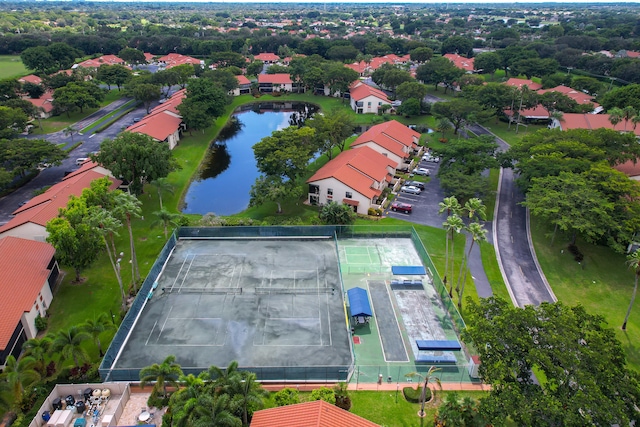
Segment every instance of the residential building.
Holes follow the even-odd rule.
[[[176,66],[185,64],[198,65],[204,68],[204,61],[188,56],[175,53],[171,53],[157,59],[158,63],[164,66],[165,69],[169,69]]]
[[[35,324],[35,319],[39,316],[44,317],[53,298],[53,293],[59,273],[59,268],[54,255],[56,250],[48,243],[14,237],[0,238],[0,269],[2,276],[0,283],[0,291],[4,297],[0,299],[0,368],[3,368],[9,355],[18,358],[25,341],[36,337],[38,331]]]
[[[251,423],[251,427],[271,427],[276,426],[299,427],[379,427],[379,425],[322,400],[289,405],[256,411],[253,415]]]
[[[27,101],[34,105],[37,109],[39,118],[44,119],[51,117],[54,109],[53,104],[53,91],[47,91],[38,98],[33,98],[26,96],[21,98]]]
[[[352,150],[365,146],[369,147],[401,166],[408,163],[413,155],[417,154],[418,144],[421,134],[394,120],[392,120],[374,126],[370,129],[360,135],[351,145]]]
[[[591,114],[569,113],[564,113],[560,119],[552,119],[551,123],[548,127],[562,130],[577,129],[591,129],[589,130],[604,128],[614,130],[621,132],[632,132],[638,137],[640,137],[640,127],[634,127],[633,123],[621,121],[614,126],[611,122],[609,114]]]
[[[266,64],[272,64],[276,63],[280,61],[280,57],[277,55],[273,53],[261,53],[259,54],[254,56],[254,60],[259,61],[261,61]]]
[[[398,163],[367,146],[357,149],[351,149],[343,152],[320,168],[307,182],[309,186],[308,203],[312,205],[323,205],[332,201],[342,204],[347,204],[353,207],[354,212],[361,214],[367,214],[370,207],[378,208],[382,203],[380,197],[383,191],[388,185],[393,177]]]
[[[117,65],[115,64],[124,65],[125,61],[114,55],[103,55],[103,56],[96,58],[83,61],[73,66],[73,68],[77,67],[88,68],[96,70],[98,68],[102,65]]]
[[[532,80],[515,78],[510,78],[503,84],[510,86],[518,88],[522,88],[523,86],[527,86],[529,90],[536,91],[542,89],[542,85],[538,83],[533,82]]]
[[[350,102],[351,108],[359,114],[370,113],[378,114],[380,106],[387,104],[390,105],[391,103],[386,94],[379,89],[374,88],[360,81],[356,81],[351,85],[350,92]]]
[[[448,53],[443,56],[451,61],[456,67],[464,70],[468,73],[471,73],[475,72],[474,67],[474,58],[467,58],[457,54]]]
[[[18,79],[18,80],[21,84],[30,83],[38,85],[42,85],[42,79],[35,75],[32,74],[25,76]]]
[[[264,92],[268,93],[276,91],[280,91],[291,92],[293,89],[293,83],[289,74],[281,73],[275,74],[258,74],[258,80],[259,88],[260,92]]]
[[[237,75],[236,78],[238,82],[238,87],[229,92],[234,96],[238,96],[241,94],[249,94],[251,91],[251,82],[246,76],[242,75]]]
[[[89,168],[82,173],[72,174],[53,186],[43,193],[34,197],[11,214],[15,216],[5,224],[0,227],[0,240],[10,236],[44,242],[47,236],[46,224],[58,215],[60,209],[66,206],[71,195],[79,197],[85,188],[89,188],[92,181],[107,176],[112,181],[111,190],[116,189],[121,185],[122,181],[113,178],[110,173],[105,173],[106,169],[100,167],[93,163],[96,167],[91,167],[86,164],[91,162],[87,161],[83,166]]]
[[[165,142],[169,145],[170,149],[175,148],[178,144],[181,133],[184,127],[181,116],[177,108],[180,104],[186,95],[186,88],[175,93],[165,102],[156,107],[147,115],[138,122],[128,127],[125,131],[144,134],[149,136],[158,141]]]

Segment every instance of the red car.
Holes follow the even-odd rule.
[[[399,202],[393,202],[391,206],[391,210],[394,211],[398,211],[406,213],[411,213],[412,211],[412,205],[410,204]]]

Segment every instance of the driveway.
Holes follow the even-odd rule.
[[[543,302],[555,302],[556,299],[538,263],[532,244],[528,227],[528,211],[520,204],[524,199],[524,195],[515,184],[513,169],[501,169],[501,176],[498,189],[497,204],[494,216],[494,246],[504,279],[514,304],[520,307],[527,305],[538,305]],[[476,124],[467,128],[479,135],[493,135],[488,129]],[[503,152],[510,146],[503,140],[496,136],[496,141]]]

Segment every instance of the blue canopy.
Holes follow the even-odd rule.
[[[395,275],[425,275],[426,273],[424,266],[392,266],[392,273]]]
[[[372,312],[368,297],[367,290],[359,287],[355,287],[347,291],[350,307],[351,316],[355,317],[358,316],[372,316]]]

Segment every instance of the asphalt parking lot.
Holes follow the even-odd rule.
[[[446,219],[446,214],[438,215],[439,204],[445,196],[440,186],[439,180],[436,176],[439,167],[439,163],[421,161],[417,167],[426,168],[430,170],[430,178],[429,182],[425,183],[425,189],[418,195],[400,192],[396,196],[394,201],[412,204],[412,213],[392,212],[389,207],[384,214],[390,217],[397,218],[416,223],[441,228],[443,223]]]

